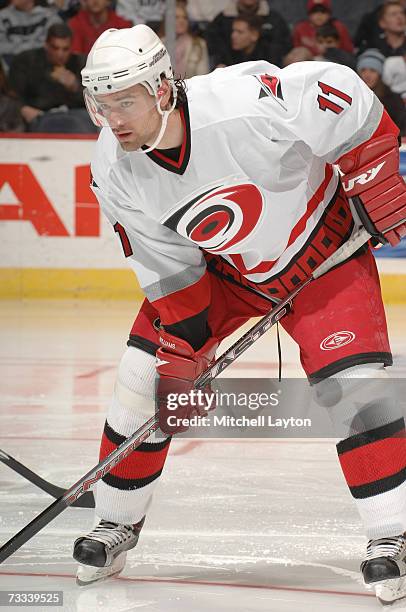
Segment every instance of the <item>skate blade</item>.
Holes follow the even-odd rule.
[[[406,598],[406,577],[402,577],[383,581],[373,585],[377,599],[383,606],[388,606],[401,599]]]
[[[85,586],[117,576],[124,568],[126,560],[126,552],[122,552],[116,557],[111,565],[102,568],[88,565],[79,564],[76,576],[76,584],[79,586]]]

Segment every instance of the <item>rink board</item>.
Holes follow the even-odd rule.
[[[101,214],[96,199],[89,187],[90,177],[90,162],[95,144],[95,137],[24,135],[5,135],[1,136],[0,160],[0,299],[33,298],[140,299],[142,294],[133,271],[129,270],[111,226]],[[378,261],[385,300],[392,303],[406,301],[406,266],[405,247],[383,251]],[[401,153],[401,171],[406,177],[406,148]]]

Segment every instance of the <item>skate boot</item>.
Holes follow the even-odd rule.
[[[378,600],[383,604],[389,604],[406,596],[406,534],[394,537],[378,539],[369,541],[367,548],[367,553],[365,561],[361,564],[361,570],[367,588],[374,588]]]
[[[140,532],[146,517],[134,525],[125,525],[103,520],[87,535],[77,539],[74,544],[73,558],[80,563],[78,568],[76,580],[77,584],[82,586],[117,575],[121,572],[125,564],[127,551],[135,547],[138,541]]]

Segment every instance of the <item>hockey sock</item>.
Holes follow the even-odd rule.
[[[170,438],[164,438],[161,432],[157,432],[143,443],[128,457],[121,462],[99,481],[96,491],[96,515],[104,519],[119,523],[130,524],[137,523],[146,513],[151,502],[152,495],[164,465],[169,448]],[[154,393],[156,373],[154,356],[130,346],[124,354],[119,366],[115,388],[104,429],[100,451],[100,459],[102,459],[120,444],[155,413]]]
[[[406,447],[405,420],[395,396],[395,389],[381,364],[370,364],[350,368],[317,385],[318,402],[327,408],[337,436],[342,439],[336,446],[342,470],[365,527],[368,538],[373,539],[396,535],[406,531]]]

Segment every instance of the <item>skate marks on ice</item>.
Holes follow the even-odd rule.
[[[361,585],[357,569],[358,559],[336,555],[339,548],[347,551],[354,546],[353,538],[337,537],[328,542],[313,533],[301,539],[300,546],[295,546],[296,534],[267,535],[237,531],[220,530],[215,533],[198,529],[173,532],[166,530],[146,529],[138,547],[129,554],[127,566],[121,577],[83,588],[76,587],[74,578],[75,564],[70,560],[71,545],[75,531],[73,521],[77,522],[73,510],[66,520],[33,541],[0,568],[0,589],[64,590],[64,610],[82,612],[117,612],[142,609],[150,611],[181,612],[237,611],[246,612],[308,612],[376,610],[381,609],[372,595],[367,593]],[[87,510],[76,510],[82,523],[89,519],[91,512]],[[315,560],[327,546],[335,554],[334,558],[326,552],[322,563]],[[282,549],[293,551],[295,559],[280,555]],[[362,543],[358,537],[356,548],[362,548]]]
[[[172,612],[352,612],[383,609],[361,584],[358,569],[365,552],[365,542],[357,516],[338,468],[334,444],[325,439],[320,443],[292,441],[203,441],[175,442],[138,547],[131,553],[123,577],[80,589],[74,579],[76,566],[71,557],[73,540],[93,525],[93,511],[70,508],[0,567],[0,589],[64,590],[63,612],[121,612],[133,610]],[[0,410],[1,447],[55,484],[68,487],[95,463],[106,408],[114,381],[114,368],[109,367],[118,362],[133,314],[133,305],[116,310],[109,303],[95,310],[91,305],[59,306],[46,311],[43,303],[18,305],[1,306],[5,326],[0,354],[2,400]],[[4,542],[51,502],[51,498],[0,464],[0,540]],[[256,376],[251,364],[266,363],[276,374],[276,340],[271,333],[264,336],[246,356],[246,371],[238,368],[238,376]],[[395,355],[406,355],[405,309],[392,309],[389,316]],[[285,336],[283,340],[284,376],[300,373],[297,350]],[[397,372],[406,375],[406,358],[397,360]],[[400,602],[388,608],[388,612],[406,610],[406,604]],[[62,608],[45,608],[57,612]]]
[[[64,594],[64,602],[63,611],[68,612],[120,612],[143,609],[153,612],[207,612],[214,610],[221,612],[237,611],[246,612],[319,612],[331,611],[356,612],[360,610],[380,610],[374,597],[352,591],[338,591],[326,588],[312,588],[303,584],[299,586],[291,586],[259,582],[243,582],[244,569],[240,567],[242,575],[237,571],[234,578],[222,579],[215,573],[204,571],[185,574],[180,571],[175,579],[155,571],[155,575],[135,578],[127,575],[84,588],[75,587],[74,574],[22,575],[0,575],[0,587],[10,589],[62,590]]]

